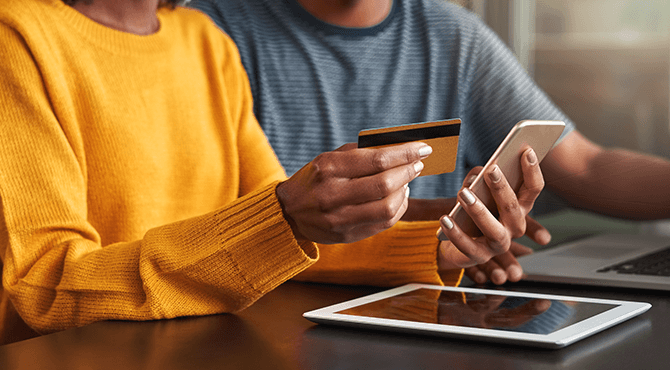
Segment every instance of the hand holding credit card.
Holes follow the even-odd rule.
[[[427,144],[433,148],[432,154],[422,161],[425,167],[419,176],[425,176],[445,173],[454,171],[456,162],[461,121],[459,118],[450,120],[436,121],[365,130],[360,131],[358,139],[358,148],[364,148],[379,147],[402,144],[407,142],[420,141]]]

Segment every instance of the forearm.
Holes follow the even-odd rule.
[[[547,188],[551,189],[564,198],[575,207],[593,211],[615,217],[641,220],[646,219],[659,219],[670,218],[670,164],[668,160],[621,149],[599,150],[591,159],[588,166],[580,173],[565,175],[547,182]]]
[[[313,243],[296,243],[277,203],[272,197],[275,187],[268,186],[212,213],[152,229],[141,240],[104,246],[73,231],[63,235],[37,227],[30,235],[16,233],[10,222],[8,230],[13,240],[9,245],[3,273],[4,289],[23,319],[33,328],[42,333],[51,332],[102,320],[145,320],[238,311],[314,262],[319,255]]]

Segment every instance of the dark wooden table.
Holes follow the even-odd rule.
[[[504,288],[537,292],[644,301],[652,303],[651,310],[636,318],[565,348],[556,351],[513,346],[316,325],[301,317],[303,312],[382,290],[369,287],[353,287],[287,282],[241,313],[148,322],[103,322],[0,347],[0,369],[312,369],[642,369],[670,369],[670,295],[666,292],[594,288],[559,285],[512,285]]]

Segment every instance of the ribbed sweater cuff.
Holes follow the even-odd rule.
[[[243,197],[215,212],[151,230],[145,237],[152,262],[148,270],[144,272],[145,278],[152,278],[148,275],[167,275],[178,270],[190,276],[193,280],[215,285],[232,274],[236,280],[240,279],[244,284],[236,286],[235,290],[243,296],[252,297],[259,297],[313,264],[319,257],[318,250],[315,244],[310,242],[298,243],[284,217],[275,193],[278,181]],[[168,251],[160,250],[163,245],[173,245],[176,250]],[[151,249],[151,243],[157,247]]]
[[[463,270],[446,271],[442,274],[438,274],[437,265],[438,241],[435,236],[439,222],[430,222],[400,222],[390,229],[356,243],[320,246],[320,260],[313,266],[298,276],[296,280],[339,284],[385,286],[395,286],[411,283],[423,283],[441,285],[458,285]]]
[[[392,281],[394,286],[412,282],[454,286],[459,284],[463,273],[462,269],[449,270],[438,272],[437,263],[439,242],[434,235],[439,226],[439,221],[422,221],[420,222],[398,222],[395,227],[384,232],[381,236],[390,247],[386,262],[390,267],[398,272],[397,276]]]

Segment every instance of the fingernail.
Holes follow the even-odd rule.
[[[470,190],[466,188],[465,187],[462,191],[461,189],[461,195],[467,205],[471,205],[475,203],[476,200],[474,196]]]
[[[493,183],[498,183],[501,179],[501,171],[500,171],[498,166],[496,165],[494,165],[492,170],[489,174],[489,177]]]
[[[465,187],[468,187],[474,183],[475,178],[476,180],[477,175],[472,175],[468,177],[464,184]]]
[[[420,156],[422,159],[428,156],[432,153],[433,150],[431,146],[427,145],[425,145],[420,148],[418,152]]]
[[[537,162],[537,158],[536,154],[533,149],[530,149],[527,153],[527,159],[530,165],[535,165]]]
[[[421,172],[424,167],[424,164],[420,161],[419,161],[414,164],[415,173],[416,171],[417,175]]]
[[[410,194],[410,189],[408,185],[406,184],[405,183],[406,192],[405,190],[406,198],[409,198]]]
[[[442,223],[443,226],[450,230],[454,227],[453,223],[447,216],[443,216],[441,219]]]

